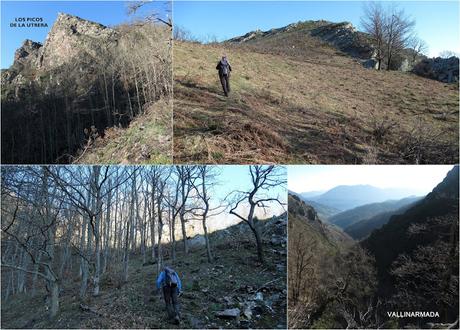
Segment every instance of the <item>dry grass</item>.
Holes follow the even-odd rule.
[[[139,115],[132,121],[127,129],[119,128],[115,127],[107,129],[103,138],[99,137],[85,150],[86,146],[81,149],[75,159],[74,163],[88,164],[107,163],[115,163],[128,164],[132,163],[141,164],[164,164],[172,162],[172,101],[161,100],[147,107],[144,113]]]
[[[174,48],[174,161],[178,163],[192,162],[205,163],[420,163],[458,163],[458,86],[445,84],[400,72],[380,72],[366,69],[347,57],[337,54],[330,54],[335,61],[320,61],[316,56],[302,59],[298,56],[273,55],[254,51],[249,48],[176,42]],[[232,91],[229,98],[223,97],[215,68],[217,62],[223,52],[227,53],[233,68],[231,80]]]

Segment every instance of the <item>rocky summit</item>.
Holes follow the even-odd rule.
[[[69,62],[75,56],[79,55],[81,51],[85,51],[93,55],[97,56],[97,48],[104,46],[112,46],[116,45],[117,35],[116,31],[101,24],[89,21],[76,16],[63,13],[59,13],[56,20],[48,34],[43,45],[40,43],[28,39],[24,41],[22,46],[15,52],[15,60],[13,66],[20,64],[27,64],[37,68],[49,69]]]
[[[81,51],[87,52],[89,55],[98,56],[100,47],[112,47],[116,45],[117,39],[117,35],[116,31],[101,24],[82,19],[78,17],[62,13],[59,14],[45,41],[42,54],[40,60],[40,66],[53,67],[61,65],[81,53]]]
[[[169,93],[170,88],[166,86],[171,80],[169,45],[163,41],[169,39],[170,29],[153,23],[137,24],[125,23],[112,28],[68,14],[59,13],[46,38],[43,43],[30,40],[25,40],[15,53],[13,64],[1,73],[2,88],[2,158],[4,163],[67,163],[80,158],[76,155],[85,150],[95,139],[104,137],[106,129],[111,127],[126,128],[133,118],[149,109],[161,98]],[[156,149],[148,153],[153,154]]]

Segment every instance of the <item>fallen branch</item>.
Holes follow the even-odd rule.
[[[84,311],[93,313],[99,316],[106,317],[106,314],[100,312],[93,308],[92,307],[81,304],[80,303],[80,308]]]

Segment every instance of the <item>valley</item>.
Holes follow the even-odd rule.
[[[459,167],[454,165],[442,181],[426,196],[405,198],[400,200],[368,204],[347,210],[325,219],[320,218],[314,208],[301,198],[302,194],[289,194],[289,230],[290,234],[289,245],[288,268],[294,270],[289,273],[289,327],[296,328],[441,328],[458,326],[458,239]],[[410,318],[393,318],[387,311],[435,311],[438,315]]]

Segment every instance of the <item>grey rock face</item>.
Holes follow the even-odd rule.
[[[41,54],[40,67],[52,68],[69,62],[75,56],[82,55],[98,57],[105,48],[116,46],[117,35],[116,31],[98,23],[88,21],[75,16],[59,13],[57,18],[46,39],[43,48],[43,53]]]
[[[39,55],[39,50],[41,49],[42,45],[41,43],[32,41],[33,40],[26,39],[23,43],[21,47],[16,50],[14,57],[14,64],[24,64],[27,62],[32,62],[36,61]]]
[[[312,30],[312,35],[317,37],[330,44],[342,51],[354,57],[367,60],[373,57],[374,50],[368,41],[365,34],[358,32],[352,24],[348,22],[336,23],[338,24],[331,23]]]
[[[203,246],[206,244],[205,237],[202,235],[197,235],[192,238],[188,240],[188,244],[190,248],[198,248]]]
[[[447,83],[453,83],[459,81],[459,58],[454,56],[449,58],[439,58],[425,59],[420,62],[413,68],[412,72],[418,75],[428,78],[436,80]]]

